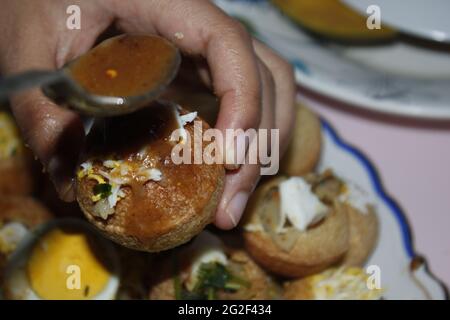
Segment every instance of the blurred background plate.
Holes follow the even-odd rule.
[[[217,0],[215,2],[230,14],[244,22],[255,36],[276,50],[292,62],[296,68],[296,76],[298,83],[304,87],[319,93],[345,102],[357,107],[387,113],[411,117],[439,119],[450,119],[450,56],[450,46],[439,46],[432,43],[423,43],[419,40],[400,35],[393,40],[377,43],[356,44],[351,42],[334,41],[311,35],[310,30],[302,28],[284,15],[268,1],[261,0],[245,1]],[[385,14],[382,10],[382,22]],[[286,11],[291,17],[291,11]]]
[[[445,42],[450,42],[450,19],[447,18],[450,11],[450,1],[446,0],[389,0],[341,0],[353,8],[364,14],[370,5],[377,5],[380,9],[383,23],[388,24],[393,27],[404,32],[413,34],[416,36],[426,38],[430,40]]]

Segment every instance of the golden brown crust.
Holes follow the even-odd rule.
[[[241,220],[239,225],[243,226],[254,221],[256,215],[259,208],[267,193],[273,188],[277,188],[280,183],[287,179],[287,177],[279,175],[272,178],[262,183],[255,189],[250,198],[248,202]]]
[[[245,247],[255,260],[265,268],[276,274],[288,277],[300,277],[312,274],[318,272],[339,261],[348,249],[349,243],[349,230],[347,213],[342,205],[335,203],[324,220],[304,232],[299,232],[295,244],[289,252],[284,251],[275,243],[267,232],[259,231],[244,231]],[[251,216],[257,213],[257,209],[263,200],[263,198],[270,188],[278,185],[284,178],[276,178],[258,188],[250,201],[246,214],[246,219],[251,219]]]
[[[322,140],[321,128],[320,121],[317,115],[303,105],[298,105],[296,112],[296,123],[291,141],[286,152],[281,161],[280,168],[281,173],[293,176],[301,176],[313,170],[319,159],[321,150]]]
[[[0,195],[31,195],[34,185],[32,162],[32,153],[23,145],[18,128],[10,111],[7,106],[0,105],[0,191]]]
[[[52,218],[52,214],[42,205],[36,200],[30,197],[18,196],[10,196],[6,197],[1,196],[0,199],[0,224],[3,224],[12,221],[21,223],[30,228],[34,228],[40,224],[45,222]]]
[[[349,205],[346,205],[349,219],[350,237],[350,242],[349,249],[345,255],[342,262],[344,265],[351,266],[362,266],[372,252],[376,244],[378,237],[378,220],[375,212],[371,209],[366,213],[362,213],[357,209]]]
[[[256,261],[269,270],[277,274],[287,277],[301,277],[322,271],[331,265],[339,261],[348,249],[348,225],[346,212],[338,209],[330,212],[323,222],[305,232],[300,233],[295,245],[290,252],[285,252],[278,247],[272,240],[269,235],[263,232],[245,232],[244,236],[246,247],[248,251]]]
[[[250,288],[239,290],[233,293],[226,293],[222,292],[218,294],[218,300],[250,300],[273,299],[277,288],[272,280],[251,258],[245,251],[232,248],[227,248],[229,261],[240,265],[241,272],[239,276],[250,284]],[[173,257],[165,257],[160,263],[157,269],[150,289],[149,296],[151,300],[175,300],[175,288],[173,268]],[[190,267],[187,257],[183,257],[183,253],[179,254],[178,261],[182,261],[181,257],[184,259],[179,274],[180,279],[187,277]]]
[[[122,245],[133,249],[152,252],[156,252],[169,249],[184,243],[202,231],[205,226],[213,221],[217,205],[223,189],[225,175],[223,166],[216,164],[181,164],[177,165],[169,161],[172,147],[164,149],[157,154],[151,156],[156,168],[162,172],[162,180],[158,182],[149,181],[142,187],[136,190],[132,187],[125,187],[126,197],[117,203],[114,213],[105,220],[92,214],[95,203],[91,199],[93,195],[93,186],[97,183],[93,180],[84,177],[77,185],[77,200],[89,221],[102,231],[106,236]],[[194,124],[190,123],[184,127],[193,137]],[[162,142],[160,138],[149,144],[149,151],[155,149],[154,144]],[[103,168],[101,162],[93,165],[95,172]],[[208,125],[202,121],[203,130],[207,129]],[[195,143],[192,138],[191,145]],[[196,121],[202,120],[197,117]],[[150,111],[155,110],[153,106]],[[204,141],[204,146],[208,145]]]
[[[309,278],[305,278],[286,282],[283,286],[283,298],[289,300],[314,300],[314,293],[311,282]]]
[[[28,195],[32,193],[33,189],[33,180],[31,166],[29,159],[25,155],[21,155],[12,158],[0,160],[0,195]]]

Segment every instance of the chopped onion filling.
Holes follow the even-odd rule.
[[[156,181],[161,181],[162,177],[162,174],[160,170],[152,168],[148,169],[140,169],[138,173],[138,178],[143,177],[144,179],[142,180],[147,181],[151,180]]]
[[[86,161],[80,165],[81,169],[77,173],[78,179],[86,178],[96,180],[98,184],[109,184],[108,193],[100,192],[91,197],[92,201],[96,202],[97,211],[102,211],[97,214],[105,219],[110,215],[114,213],[114,210],[106,210],[105,206],[108,205],[110,209],[114,209],[118,202],[125,197],[125,193],[121,188],[129,183],[134,179],[142,183],[149,181],[161,181],[162,177],[161,171],[155,168],[149,168],[141,167],[137,169],[128,163],[122,160],[107,160],[103,161],[103,166],[110,170],[99,170],[94,173],[92,161]],[[181,138],[182,143],[187,139],[187,134],[183,127],[194,120],[197,116],[197,112],[192,112],[184,115],[180,115],[180,107],[176,106],[174,109],[176,120],[180,129],[182,129]],[[146,151],[143,149],[138,152],[138,158],[142,159]]]
[[[358,210],[359,213],[366,214],[369,212],[369,207],[375,206],[376,200],[365,190],[358,185],[350,181],[345,181],[345,187],[343,193],[339,196],[339,200],[343,202],[348,204]]]
[[[105,160],[102,164],[107,170],[99,170],[94,173],[92,161],[88,161],[80,165],[81,169],[77,173],[78,180],[85,177],[97,181],[97,187],[100,186],[95,194],[91,198],[92,201],[97,203],[94,209],[94,214],[105,219],[110,215],[114,213],[114,209],[119,201],[125,197],[126,195],[122,187],[128,184],[134,179],[138,180],[140,182],[145,183],[150,180],[155,181],[159,181],[162,179],[162,175],[161,171],[155,168],[143,168],[141,167],[136,170],[132,165],[122,160]]]
[[[313,192],[310,184],[300,177],[292,177],[278,184],[280,200],[276,207],[265,208],[270,211],[265,213],[271,218],[272,216],[270,229],[277,234],[284,234],[288,231],[287,224],[289,224],[297,230],[302,231],[306,231],[308,227],[318,222],[328,214],[328,208]],[[264,231],[265,229],[261,222],[263,217],[258,216],[251,219],[244,227],[245,230],[251,232]]]
[[[280,216],[281,214],[280,224],[278,227],[278,232],[283,232],[286,219],[298,230],[305,231],[308,227],[324,218],[328,214],[328,209],[311,190],[311,186],[303,178],[297,177],[292,177],[280,183],[279,187],[281,203],[280,208]]]
[[[185,143],[183,142],[187,140],[187,133],[185,129],[184,130],[184,126],[193,121],[194,121],[197,116],[197,112],[192,112],[187,114],[181,115],[180,112],[181,107],[177,106],[174,110],[177,123],[180,130],[181,143]]]
[[[197,112],[193,112],[183,115],[181,115],[179,116],[181,121],[182,126],[186,126],[185,125],[194,121],[197,116]]]

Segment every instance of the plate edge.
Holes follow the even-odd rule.
[[[422,259],[425,271],[428,276],[440,286],[445,300],[450,300],[450,295],[449,290],[446,284],[430,270],[429,264],[427,259],[416,251],[414,247],[414,239],[411,230],[410,224],[406,215],[398,203],[385,189],[379,174],[375,166],[362,151],[343,140],[329,122],[322,117],[320,119],[322,129],[329,133],[331,138],[338,146],[358,160],[364,167],[369,175],[371,183],[377,195],[388,207],[394,215],[402,233],[403,246],[408,256],[412,260],[418,258]]]

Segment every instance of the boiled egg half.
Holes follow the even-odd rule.
[[[5,270],[4,293],[5,298],[19,300],[111,300],[115,298],[119,285],[119,266],[118,257],[113,245],[101,236],[88,224],[82,220],[70,219],[61,219],[49,222],[28,235],[11,256]]]

